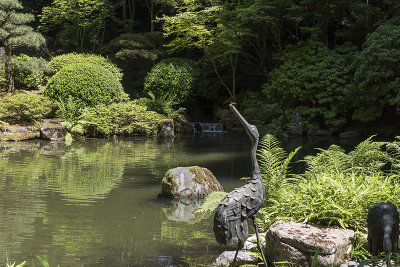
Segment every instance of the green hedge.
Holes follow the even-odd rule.
[[[176,104],[183,103],[194,89],[198,80],[199,71],[197,67],[197,63],[193,60],[181,58],[170,58],[161,61],[152,68],[145,79],[144,90],[147,93],[153,94],[156,99],[163,99],[174,102]]]
[[[65,54],[57,56],[51,59],[49,63],[51,70],[56,73],[65,67],[72,64],[85,63],[89,63],[100,66],[106,69],[112,73],[119,81],[121,80],[123,75],[120,69],[113,63],[110,60],[99,55],[91,54],[86,54],[68,53],[70,54]]]
[[[56,101],[67,101],[70,95],[76,100],[80,101],[87,106],[94,106],[100,104],[109,104],[120,101],[127,100],[128,96],[124,92],[120,81],[113,76],[108,70],[100,66],[89,63],[81,63],[77,64],[71,64],[63,68],[52,77],[49,81],[44,92],[45,95]]]
[[[31,123],[39,119],[44,118],[49,116],[53,110],[54,106],[51,100],[46,97],[40,95],[21,93],[14,94],[9,94],[2,98],[0,102],[0,119],[9,123],[18,123],[22,124]]]
[[[125,102],[123,103],[114,103],[108,106],[103,105],[87,108],[84,111],[81,119],[86,122],[86,130],[88,135],[93,137],[118,135],[125,136],[142,135],[149,136],[157,134],[157,122],[165,117],[153,111],[149,111],[145,106],[139,105],[132,102]]]

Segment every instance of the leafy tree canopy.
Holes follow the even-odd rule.
[[[299,43],[295,45],[289,45],[281,57],[282,65],[270,72],[269,77],[269,81],[264,87],[263,92],[269,101],[277,102],[281,105],[283,109],[292,109],[299,108],[301,116],[305,118],[308,123],[321,123],[325,122],[326,126],[332,130],[336,130],[343,126],[346,121],[348,97],[351,91],[349,84],[351,77],[350,67],[346,62],[345,57],[333,50],[330,50],[322,43],[311,38],[309,41]]]
[[[400,111],[400,20],[397,18],[379,26],[373,33],[369,34],[363,46],[363,50],[359,55],[357,63],[358,67],[354,77],[355,82],[357,86],[355,94],[353,98],[355,110],[352,118],[365,122],[372,121],[380,117],[385,108],[389,106],[395,107],[397,111]]]

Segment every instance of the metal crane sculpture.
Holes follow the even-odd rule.
[[[214,219],[214,232],[217,242],[221,245],[226,245],[230,246],[237,243],[238,245],[232,265],[234,267],[238,253],[238,252],[242,244],[248,237],[248,224],[247,219],[252,219],[257,239],[257,246],[262,256],[265,266],[267,266],[265,258],[260,245],[257,222],[256,221],[256,214],[264,202],[265,198],[265,189],[256,157],[256,152],[259,139],[259,134],[256,126],[249,124],[239,112],[232,103],[230,107],[244,127],[252,142],[251,154],[252,166],[253,166],[252,177],[244,186],[234,189],[232,192],[228,193],[224,199],[222,199],[216,211]]]

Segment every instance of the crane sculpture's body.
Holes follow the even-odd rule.
[[[248,225],[247,220],[252,218],[257,238],[257,245],[264,261],[265,266],[267,266],[260,244],[256,219],[257,212],[264,202],[265,198],[265,189],[256,158],[256,152],[258,144],[259,136],[257,128],[255,126],[248,123],[231,103],[230,107],[244,127],[252,142],[251,155],[253,170],[251,179],[243,186],[235,189],[231,192],[227,194],[225,198],[221,200],[216,212],[214,219],[214,232],[217,242],[222,245],[226,245],[230,246],[237,243],[238,245],[232,267],[234,266],[239,249],[248,236]]]

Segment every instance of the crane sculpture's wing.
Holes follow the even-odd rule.
[[[214,232],[216,239],[219,244],[228,245],[230,246],[235,243],[242,242],[248,238],[248,228],[247,219],[256,213],[263,203],[264,187],[261,180],[251,179],[248,183],[241,187],[235,189],[226,196],[220,203],[217,209],[214,219]]]

